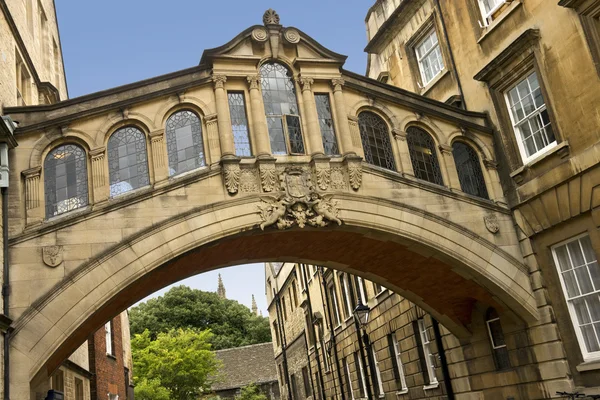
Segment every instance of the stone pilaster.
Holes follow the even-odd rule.
[[[270,143],[266,118],[262,96],[260,90],[260,77],[257,75],[252,75],[247,77],[249,88],[250,105],[252,118],[252,138],[255,144],[258,158],[265,157],[270,157],[271,153]]]
[[[336,125],[338,129],[342,154],[357,153],[356,147],[362,148],[360,141],[360,134],[359,137],[358,146],[353,142],[351,135],[352,135],[349,123],[346,119],[347,113],[345,99],[343,92],[343,86],[345,82],[342,78],[334,78],[331,82],[333,90],[333,97],[336,113],[338,120]]]
[[[42,221],[44,217],[43,204],[41,197],[42,190],[41,187],[41,167],[35,167],[24,171],[22,173],[25,179],[26,222],[27,224],[38,223]]]
[[[168,165],[168,160],[166,152],[165,135],[164,129],[160,129],[150,133],[153,166],[154,170],[154,176],[155,182],[159,182],[168,178],[169,174]]]
[[[205,116],[207,131],[207,135],[209,155],[207,162],[209,164],[214,164],[218,163],[221,157],[221,152],[219,140],[218,125],[217,114],[213,114]]]
[[[89,156],[90,154],[92,173],[91,172],[92,182],[92,194],[95,203],[97,203],[108,199],[109,195],[107,173],[106,152],[106,148],[104,147],[90,151]]]
[[[414,172],[411,160],[410,155],[409,149],[407,141],[407,133],[398,129],[393,129],[392,133],[397,147],[398,153],[400,160],[398,167],[403,174],[411,176],[414,176]]]
[[[348,143],[345,145],[350,147],[353,151],[349,151],[359,155],[364,158],[364,152],[360,135],[360,131],[358,123],[358,118],[354,116],[347,115],[347,120],[349,128],[349,138]],[[345,153],[347,151],[341,150]]]
[[[445,184],[450,188],[457,191],[462,191],[455,162],[453,157],[452,146],[443,144],[439,146],[439,150],[441,154],[443,164],[445,168],[445,172],[444,176]]]
[[[309,154],[313,155],[324,155],[324,150],[323,143],[319,125],[314,95],[312,91],[312,85],[315,81],[311,78],[306,77],[302,77],[298,79],[298,81],[302,88],[302,95],[304,104],[307,132],[306,136],[308,139]]]
[[[235,157],[235,152],[229,109],[228,101],[224,86],[227,79],[225,75],[213,75],[214,88],[218,125],[218,132],[222,158],[228,158]]]
[[[484,159],[483,164],[485,168],[484,172],[484,176],[485,176],[490,199],[500,204],[507,205],[507,201],[504,195],[500,181],[500,178],[497,169],[497,163],[490,160]]]

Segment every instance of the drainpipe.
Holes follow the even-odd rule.
[[[334,333],[333,320],[330,310],[329,306],[330,302],[328,295],[327,286],[325,278],[323,274],[323,268],[319,267],[321,273],[322,281],[322,287],[324,291],[325,303],[329,316],[328,320],[329,326],[331,345],[334,352],[337,371],[339,386],[341,394],[341,400],[345,400],[345,396],[343,386],[340,366],[336,343],[336,338]],[[335,380],[334,379],[334,388],[338,388],[335,384]]]
[[[458,88],[462,101],[463,109],[467,110],[467,105],[459,75],[456,66],[451,44],[450,43],[445,22],[443,16],[439,0],[434,0],[437,9],[439,14],[440,20],[445,41],[448,45],[448,49],[450,60],[454,73],[457,83]]]
[[[443,344],[442,336],[441,335],[438,321],[432,317],[432,322],[434,333],[435,338],[442,369],[442,373],[444,378],[444,383],[446,388],[447,396],[448,400],[455,400],[455,396],[453,390],[449,371],[448,364]]]

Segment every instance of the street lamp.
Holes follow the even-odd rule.
[[[368,322],[370,312],[370,308],[366,305],[363,305],[361,301],[359,299],[359,302],[355,309],[354,308],[353,314],[356,322],[363,328],[365,328]]]

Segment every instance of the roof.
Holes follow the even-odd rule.
[[[277,374],[273,346],[272,342],[216,351],[216,356],[222,363],[222,367],[219,374],[219,381],[213,385],[212,390],[218,391],[243,387],[253,383],[258,384],[277,381]]]

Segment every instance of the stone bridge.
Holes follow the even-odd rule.
[[[478,306],[493,306],[505,317],[525,326],[538,320],[537,309],[512,216],[504,201],[495,165],[492,132],[484,115],[454,108],[343,70],[345,57],[326,49],[298,29],[282,27],[275,13],[266,13],[263,25],[250,27],[224,46],[205,51],[199,66],[48,106],[12,108],[6,110],[19,124],[16,136],[19,145],[11,154],[10,264],[11,380],[13,399],[27,399],[42,391],[49,374],[94,331],[114,315],[149,294],[176,281],[212,269],[251,262],[274,261],[306,262],[349,271],[391,288],[429,312],[460,338],[468,341],[470,323]]]

